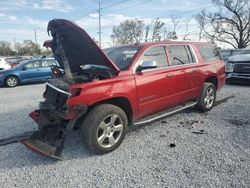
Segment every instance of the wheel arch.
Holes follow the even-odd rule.
[[[211,83],[215,85],[216,91],[218,88],[218,78],[215,76],[209,76],[211,77],[207,77],[204,81],[205,82]]]
[[[131,104],[129,100],[125,97],[112,97],[114,98],[110,98],[100,101],[99,101],[94,104],[90,106],[89,105],[88,111],[92,110],[95,107],[102,104],[111,104],[119,107],[126,113],[128,120],[128,125],[131,125],[133,121],[133,112]]]
[[[4,84],[6,84],[7,77],[8,78],[12,76],[17,78],[18,79],[18,83],[19,85],[21,81],[19,77],[20,76],[18,76],[14,74],[9,74],[11,75],[7,75],[4,80]]]

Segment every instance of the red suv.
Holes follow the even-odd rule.
[[[60,67],[52,67],[53,77],[47,82],[44,97],[44,101],[40,103],[40,109],[31,113],[31,117],[38,123],[39,129],[30,138],[20,141],[25,145],[38,152],[55,158],[59,158],[62,150],[64,141],[69,130],[80,128],[87,147],[96,153],[103,154],[113,151],[123,142],[128,126],[149,123],[165,116],[190,107],[196,107],[203,112],[211,110],[216,100],[216,92],[221,89],[225,81],[225,69],[224,64],[215,45],[207,43],[181,42],[170,41],[151,43],[141,43],[109,48],[102,51],[85,31],[70,21],[60,19],[56,19],[49,22],[48,29],[54,40],[44,42],[46,47],[51,47],[55,57],[59,63]]]

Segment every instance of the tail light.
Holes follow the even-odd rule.
[[[71,88],[70,91],[71,97],[75,97],[80,95],[82,90],[81,88]]]

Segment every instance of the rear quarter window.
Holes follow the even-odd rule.
[[[214,61],[221,60],[221,58],[219,50],[216,46],[205,45],[201,45],[199,46],[198,47],[198,48],[205,62],[209,62]]]

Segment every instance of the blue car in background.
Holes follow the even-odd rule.
[[[58,66],[58,64],[56,60],[52,59],[40,59],[38,60],[31,60],[23,62],[11,69],[0,71],[0,86],[4,86],[5,85],[9,87],[14,87],[20,84],[26,83],[37,82],[45,81],[51,78],[52,73],[51,70],[51,65]]]

